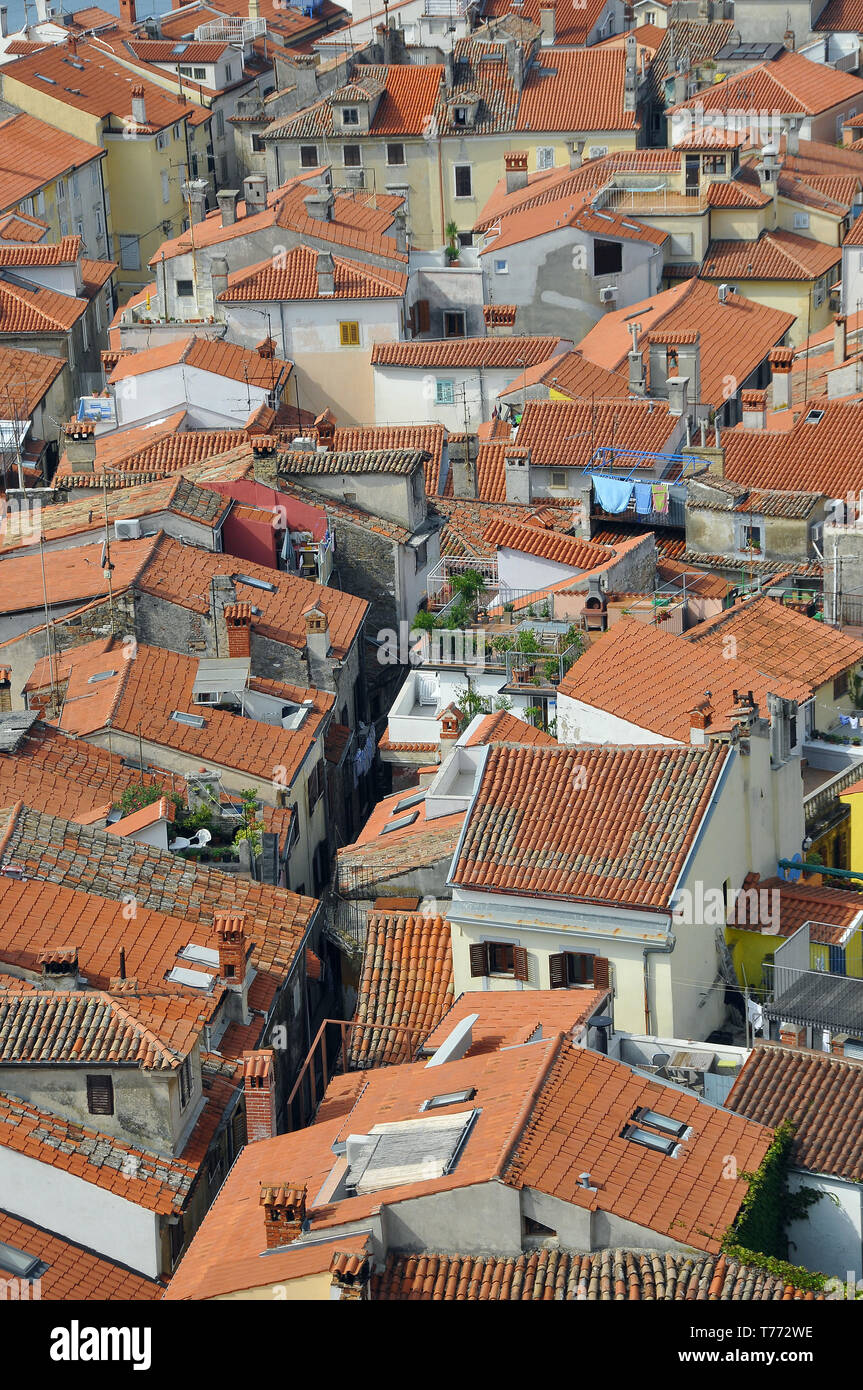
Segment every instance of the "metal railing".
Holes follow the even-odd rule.
[[[813,820],[822,812],[826,810],[842,791],[860,779],[860,763],[855,763],[849,768],[845,769],[827,782],[818,787],[804,797],[804,810],[807,823]]]
[[[312,1121],[332,1076],[349,1071],[366,1069],[356,1064],[355,1036],[369,1031],[386,1033],[391,1036],[384,1042],[385,1059],[370,1061],[369,1066],[393,1065],[412,1061],[416,1051],[415,1031],[405,1025],[365,1023],[335,1019],[324,1019],[320,1026],[302,1066],[287,1101],[286,1110],[289,1130],[293,1128],[293,1110],[295,1101],[299,1108],[299,1129]],[[335,1055],[328,1053],[328,1030],[339,1029],[339,1038]]]

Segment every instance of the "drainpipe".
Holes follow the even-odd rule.
[[[676,939],[673,933],[670,933],[665,944],[661,945],[646,945],[643,949],[643,975],[644,997],[645,1031],[649,1036],[651,1032],[649,997],[649,954],[671,954],[676,944]]]

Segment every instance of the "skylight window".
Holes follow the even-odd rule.
[[[646,1108],[639,1108],[631,1118],[641,1124],[646,1124],[678,1139],[682,1139],[688,1132],[689,1126],[686,1124],[654,1111]]]
[[[415,810],[407,815],[392,821],[383,827],[381,834],[385,834],[395,830],[409,826],[418,818],[419,812]]]
[[[824,414],[824,411],[819,409],[811,409],[805,418],[805,423],[818,423],[822,418]]]
[[[0,1269],[21,1279],[32,1279],[37,1277],[49,1267],[39,1259],[10,1245],[0,1242]]]
[[[424,1102],[420,1108],[425,1111],[471,1100],[476,1095],[476,1089],[472,1087],[461,1090],[435,1096]]]
[[[88,679],[88,683],[96,683],[115,676],[117,675],[116,669],[103,672],[92,674]]]
[[[180,958],[213,968],[217,968],[219,963],[219,952],[214,949],[191,943],[177,953]]]
[[[234,583],[242,583],[251,587],[271,592],[276,592],[276,586],[272,583],[242,574],[237,574],[233,576]]]
[[[424,790],[401,799],[396,804],[394,811],[399,812],[406,810],[417,805],[425,800],[426,792]]]
[[[175,710],[170,717],[173,721],[189,726],[199,728],[205,727],[205,719],[201,716]]]
[[[170,982],[177,983],[189,988],[201,989],[208,993],[212,991],[214,980],[214,976],[205,972],[174,966],[167,974],[165,978]]]
[[[41,80],[52,85],[57,85],[55,80],[42,74],[37,72],[33,75]]]
[[[625,1127],[622,1137],[640,1145],[672,1157],[676,1155],[679,1149],[678,1143],[673,1139],[667,1138],[633,1124]]]

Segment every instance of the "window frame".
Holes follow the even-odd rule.
[[[359,321],[348,320],[339,322],[340,347],[357,347],[361,346],[361,337]],[[347,334],[345,330],[350,330]]]
[[[460,200],[470,200],[474,198],[473,181],[473,166],[470,164],[461,163],[453,165],[453,180],[454,198]],[[469,188],[468,192],[459,193],[459,173],[467,173]]]
[[[846,670],[837,675],[833,681],[833,697],[834,701],[848,694],[849,688],[849,672]]]
[[[362,147],[358,144],[345,144],[342,148],[342,153],[343,167],[348,168],[363,168],[362,155]],[[351,160],[348,159],[348,152],[351,151]],[[354,153],[356,156],[355,160],[353,157]]]
[[[443,313],[443,335],[444,339],[456,340],[466,337],[466,316],[464,310],[445,310]],[[461,332],[456,333],[447,331],[447,321],[453,319],[460,319],[461,323]]]
[[[543,172],[554,169],[555,165],[555,151],[554,146],[545,146],[541,147],[537,147],[536,156],[536,168],[538,172]]]
[[[357,107],[341,107],[341,125],[344,127],[359,128],[359,111]]]
[[[192,279],[178,278],[175,281],[175,296],[179,299],[194,298],[194,282]],[[188,290],[180,288],[184,286],[188,286]]]
[[[618,275],[622,273],[623,251],[623,245],[621,241],[607,238],[594,237],[592,246],[593,254],[593,277],[603,279],[611,275]],[[617,254],[614,259],[618,263],[613,266],[601,266],[598,254],[601,247],[607,257],[611,249],[615,250]]]
[[[85,1078],[86,1082],[88,1113],[92,1115],[111,1116],[115,1115],[115,1104],[113,1079],[110,1075],[104,1076],[97,1074],[87,1074]],[[106,1100],[102,1101],[97,1098],[97,1092],[101,1089]]]
[[[318,145],[305,145],[301,144],[299,147],[299,162],[300,168],[319,168]],[[313,155],[313,161],[309,163],[306,157],[310,151]]]
[[[386,163],[388,167],[403,167],[407,164],[405,150],[405,146],[403,142],[387,142],[386,147]],[[391,159],[391,152],[395,150],[401,150],[401,159]]]
[[[455,405],[455,383],[454,379],[442,378],[436,378],[435,383],[435,404],[446,406]]]

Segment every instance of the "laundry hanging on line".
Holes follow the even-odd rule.
[[[649,514],[653,510],[651,485],[649,483],[639,482],[634,484],[635,504],[636,512],[641,515]]]
[[[630,481],[596,475],[592,475],[592,484],[596,499],[602,509],[608,513],[613,514],[625,511],[628,506],[632,495],[634,484]]]
[[[669,489],[667,484],[663,483],[654,483],[651,487],[653,505],[653,509],[656,513],[663,514],[667,513],[669,509]]]

